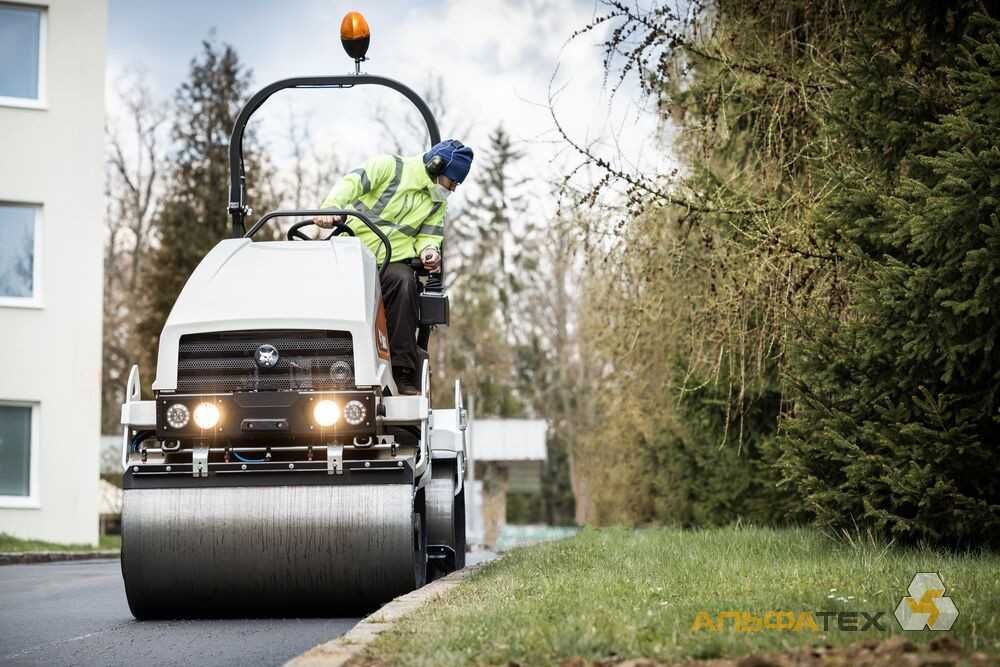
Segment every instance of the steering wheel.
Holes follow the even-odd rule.
[[[382,230],[365,214],[357,210],[337,209],[291,209],[272,211],[262,216],[243,234],[243,238],[250,239],[268,222],[276,218],[286,217],[323,216],[333,215],[356,218],[363,224],[378,238],[382,252],[383,258],[379,263],[378,258],[379,253],[375,253],[379,275],[383,276],[389,264],[387,258],[392,256],[392,249],[391,242]],[[300,231],[303,227],[316,224],[313,218],[294,224],[288,231],[287,236],[288,240],[312,240]],[[335,223],[335,229],[327,238],[344,233],[354,237],[354,231],[344,223]]]
[[[289,241],[293,240],[314,241],[300,230],[305,227],[316,224],[314,218],[296,223],[288,229],[286,237]],[[333,231],[324,239],[329,239],[335,236],[345,234],[349,236],[355,236],[355,232],[344,222],[334,222]]]

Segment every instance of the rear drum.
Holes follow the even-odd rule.
[[[447,546],[454,552],[454,560],[446,564],[436,559],[431,561],[435,575],[440,576],[454,570],[464,567],[466,542],[465,535],[464,489],[457,496],[455,492],[456,478],[455,466],[446,460],[437,460],[432,467],[432,479],[427,488],[427,505],[428,539],[429,544]]]

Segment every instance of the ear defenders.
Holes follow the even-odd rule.
[[[441,175],[444,171],[446,167],[446,161],[439,155],[434,155],[424,165],[427,173],[432,179]]]

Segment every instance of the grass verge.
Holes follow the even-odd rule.
[[[0,552],[7,553],[17,553],[41,551],[81,551],[104,550],[120,550],[121,542],[120,536],[114,535],[100,536],[98,546],[79,544],[64,544],[35,540],[20,539],[5,533],[0,533]]]
[[[960,614],[950,633],[968,651],[1000,652],[1000,555],[987,553],[957,554],[934,550],[892,548],[862,539],[843,544],[808,529],[727,528],[696,531],[670,529],[624,530],[585,530],[572,539],[516,550],[472,575],[443,599],[417,610],[384,634],[368,649],[364,662],[400,665],[518,664],[529,665],[557,664],[571,655],[596,660],[648,657],[667,662],[690,658],[709,658],[785,650],[817,643],[840,645],[903,634],[918,644],[942,635],[939,631],[901,632],[893,614],[916,572],[939,572]],[[691,628],[699,612],[745,611],[761,616],[770,610],[882,613],[883,630],[849,631],[838,629],[835,618],[824,632],[822,617],[816,617],[819,630],[787,630],[735,631],[730,622],[724,631]]]

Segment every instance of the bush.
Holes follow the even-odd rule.
[[[738,522],[773,525],[787,524],[794,517],[795,503],[789,489],[779,486],[780,476],[774,466],[777,456],[774,443],[781,394],[770,387],[735,402],[718,383],[710,383],[683,397],[675,396],[671,400],[684,428],[673,431],[662,431],[654,441],[644,444],[643,455],[653,472],[650,488],[653,497],[658,499],[656,510],[657,520],[689,526],[719,526]]]

